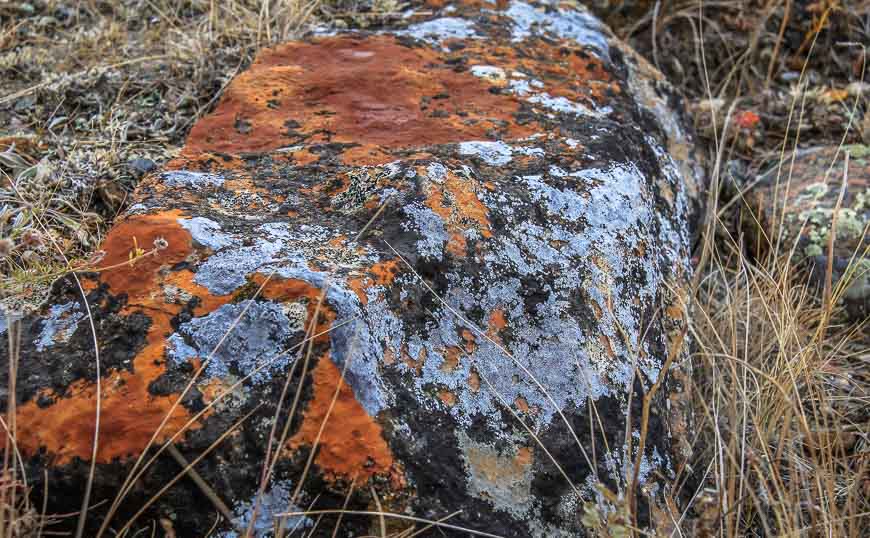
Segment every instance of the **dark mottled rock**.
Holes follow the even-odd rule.
[[[273,514],[299,507],[338,508],[355,481],[349,509],[374,509],[373,491],[384,509],[433,520],[461,510],[448,523],[504,536],[573,536],[581,533],[582,502],[596,499],[597,479],[613,490],[628,491],[640,436],[642,401],[655,382],[663,382],[653,401],[636,491],[640,526],[651,525],[663,491],[679,466],[687,419],[682,397],[686,296],[693,217],[699,212],[702,177],[679,99],[658,74],[584,11],[513,1],[491,5],[472,1],[420,10],[386,30],[315,36],[262,51],[252,66],[230,84],[214,112],[197,122],[181,155],[138,186],[134,204],[104,239],[104,271],[82,277],[102,353],[102,419],[93,502],[113,499],[124,477],[165,418],[158,442],[180,432],[176,445],[191,460],[246,414],[248,420],[196,466],[200,476],[237,512],[236,525],[249,522],[275,413],[289,375],[289,386],[276,427],[280,434],[299,384],[299,404],[259,511],[258,529],[266,529]],[[96,373],[84,303],[69,277],[58,283],[50,304],[24,320],[18,394],[18,445],[40,493],[46,469],[50,509],[59,512],[77,511],[90,459],[96,397]],[[136,524],[148,529],[152,518],[169,518],[178,536],[196,536],[212,526],[216,512],[189,479],[174,485]],[[180,469],[165,454],[135,483],[111,525],[116,529]],[[372,519],[347,516],[342,522],[345,535],[371,534]],[[132,248],[166,247],[126,265]],[[108,503],[94,508],[88,531],[94,536]],[[330,536],[336,519],[326,519],[318,532]],[[300,484],[309,454],[314,465]],[[301,348],[307,331],[314,343]]]
[[[808,268],[810,280],[821,290],[827,275],[829,248],[834,214],[836,209],[836,236],[833,244],[832,283],[848,313],[856,319],[870,314],[870,241],[868,237],[868,221],[870,217],[870,147],[861,144],[841,147],[818,147],[800,151],[793,160],[785,159],[782,166],[774,166],[760,177],[757,186],[749,193],[748,200],[762,228],[754,226],[749,234],[759,255],[774,252],[792,255],[794,261]],[[848,172],[844,183],[845,159],[847,152],[850,156]],[[837,209],[841,191],[843,196]]]
[[[132,175],[137,178],[140,178],[146,174],[155,170],[156,170],[157,166],[152,160],[144,158],[137,158],[130,161],[128,165]]]

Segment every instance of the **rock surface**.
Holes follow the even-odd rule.
[[[840,299],[851,317],[858,319],[870,313],[870,240],[867,235],[870,218],[870,146],[851,145],[842,147],[818,147],[800,151],[793,161],[786,159],[782,167],[774,166],[759,178],[758,186],[751,191],[748,200],[762,227],[753,226],[749,233],[760,255],[772,251],[778,242],[780,253],[793,252],[793,258],[808,268],[811,282],[821,289],[826,278],[833,217],[836,211],[836,236],[833,244],[832,285],[836,287],[842,281]],[[850,157],[847,175],[844,183],[845,160],[847,152]]]
[[[299,403],[259,506],[254,536],[266,536],[274,514],[300,507],[337,508],[383,510],[429,519],[449,518],[448,524],[502,536],[574,536],[582,533],[582,502],[597,500],[596,481],[625,492],[636,473],[640,525],[652,525],[661,493],[678,466],[686,419],[680,394],[689,250],[703,179],[678,98],[655,71],[583,10],[517,2],[432,3],[388,30],[317,35],[266,50],[228,86],[216,109],[194,126],[182,155],[141,182],[134,204],[106,236],[101,271],[80,275],[100,349],[101,419],[93,502],[113,500],[127,472],[155,434],[158,444],[169,439],[192,461],[241,419],[245,421],[197,464],[196,471],[235,513],[236,528],[250,523],[275,414],[280,437],[298,387]],[[91,456],[97,389],[93,339],[87,309],[72,277],[59,281],[47,306],[21,321],[21,350],[16,389],[18,447],[39,493],[47,470],[49,507],[58,513],[78,510]],[[163,517],[179,536],[201,535],[218,515],[193,482],[184,477],[151,506],[133,528]],[[136,482],[110,526],[117,529],[181,469],[164,452]],[[659,380],[640,468],[634,473],[643,397]],[[344,535],[379,534],[377,518],[344,516]],[[96,505],[86,534],[94,536],[109,503]],[[329,516],[317,531],[330,536],[336,519]],[[287,524],[310,526],[314,516]],[[236,534],[224,521],[221,537]],[[127,263],[137,247],[146,254]],[[388,530],[408,527],[391,519]],[[671,373],[662,372],[673,350]]]

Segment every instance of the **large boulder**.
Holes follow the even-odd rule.
[[[196,124],[180,157],[142,180],[131,207],[106,236],[98,271],[78,273],[85,299],[72,275],[59,280],[46,306],[15,323],[20,342],[15,389],[17,444],[37,500],[46,490],[50,512],[78,511],[92,459],[97,402],[100,424],[87,536],[95,536],[134,464],[140,469],[106,527],[118,530],[190,460],[197,476],[182,476],[132,524],[132,529],[160,527],[177,536],[203,536],[225,504],[234,521],[218,524],[223,536],[237,536],[253,520],[254,536],[267,536],[274,514],[304,509],[378,510],[431,520],[445,519],[444,536],[466,536],[465,528],[501,536],[575,536],[583,533],[584,502],[622,511],[600,487],[627,496],[641,526],[653,525],[681,459],[687,421],[683,391],[687,296],[693,218],[699,213],[703,179],[679,99],[662,77],[583,9],[518,2],[469,2],[418,9],[389,30],[316,35],[262,51],[249,69],[232,81],[215,110]],[[381,534],[379,517],[344,515],[340,535]],[[328,514],[315,531],[330,536],[338,518]],[[313,530],[317,515],[286,522]],[[388,517],[388,531],[413,523]]]

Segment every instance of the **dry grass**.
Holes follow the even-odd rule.
[[[751,255],[739,220],[758,218],[744,211],[740,191],[767,164],[780,162],[784,184],[790,176],[791,153],[806,144],[819,145],[868,141],[868,88],[864,78],[867,52],[854,41],[866,43],[870,21],[870,6],[852,2],[745,2],[720,3],[677,2],[648,20],[656,28],[657,60],[681,85],[695,111],[696,125],[710,147],[713,186],[693,305],[693,323],[696,432],[692,461],[695,490],[684,507],[678,534],[706,536],[866,536],[870,523],[870,341],[867,320],[849,319],[838,302],[850,279],[835,282],[829,265],[824,291],[813,284],[791,245],[776,224],[762,232],[772,241],[763,256]],[[760,126],[747,132],[734,123],[734,116],[745,111],[759,114]],[[853,263],[851,279],[867,267]],[[866,250],[855,254],[854,262],[870,255]],[[746,32],[733,32],[745,24]]]
[[[693,504],[701,530],[725,536],[767,535],[806,536],[863,536],[870,522],[870,426],[867,405],[870,401],[870,358],[867,346],[867,322],[855,325],[837,323],[837,310],[822,305],[787,258],[774,258],[765,266],[751,265],[736,247],[730,252],[717,252],[698,289],[693,330],[698,347],[694,362],[699,389],[696,401],[700,436],[695,466],[707,476]]]
[[[749,255],[737,221],[747,217],[731,199],[766,163],[787,162],[797,141],[818,144],[870,141],[870,108],[864,74],[866,51],[853,44],[870,42],[870,8],[866,1],[736,0],[732,2],[677,0],[673,2],[641,2],[608,12],[619,33],[635,43],[684,90],[714,165],[709,218],[699,253],[702,262],[691,307],[696,426],[691,465],[680,475],[672,501],[672,536],[866,536],[870,525],[870,373],[868,321],[848,321],[837,302],[845,283],[829,283],[829,293],[819,293],[785,244],[760,259]],[[402,5],[391,0],[369,2],[160,0],[91,2],[48,1],[0,6],[0,76],[5,82],[0,99],[0,125],[9,126],[0,140],[0,253],[3,257],[0,295],[37,303],[54,276],[72,264],[95,264],[91,253],[142,172],[130,163],[139,157],[160,165],[176,153],[193,121],[211,108],[230,78],[247,65],[257,48],[293,37],[308,24],[327,21],[337,26],[374,24],[395,15]],[[0,538],[34,536],[54,522],[41,516],[40,492],[30,492],[7,441],[0,485]],[[593,533],[605,536],[642,534],[632,528],[631,503],[611,495],[608,514],[587,506],[584,521]],[[757,113],[762,122],[750,131],[722,127],[742,111]]]

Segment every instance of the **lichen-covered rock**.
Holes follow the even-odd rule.
[[[640,525],[651,525],[653,509],[678,465],[686,417],[679,397],[692,218],[698,213],[702,177],[678,99],[659,75],[583,10],[515,1],[493,4],[471,1],[417,9],[390,30],[319,35],[266,50],[230,84],[214,112],[197,122],[180,157],[143,180],[127,213],[106,236],[101,271],[81,276],[100,351],[101,421],[93,501],[113,500],[124,476],[152,439],[174,442],[189,460],[202,453],[243,416],[251,415],[195,467],[202,477],[236,513],[236,528],[250,522],[271,432],[280,436],[300,382],[298,406],[258,512],[254,535],[265,537],[272,515],[299,507],[341,508],[349,491],[348,509],[382,509],[431,520],[451,516],[448,524],[504,536],[564,536],[582,534],[582,503],[596,500],[598,480],[614,491],[635,491]],[[22,320],[17,389],[18,446],[40,493],[46,469],[51,510],[77,511],[90,459],[97,395],[91,325],[79,290],[69,276],[56,284],[50,304]],[[178,536],[200,535],[213,524],[216,512],[190,479],[177,482],[141,519],[142,528],[158,517],[171,521]],[[134,484],[111,527],[117,528],[180,469],[165,454]],[[659,381],[639,468],[635,471],[644,396]],[[347,535],[368,534],[376,519],[345,516],[341,525]],[[96,505],[88,527],[93,534],[109,503]],[[331,536],[335,517],[317,527]],[[314,517],[287,523],[313,528]],[[147,254],[127,263],[134,248]],[[663,369],[673,352],[670,376]],[[223,522],[224,537],[236,533]]]
[[[823,287],[829,264],[828,259],[834,215],[836,210],[836,236],[833,242],[832,283],[835,287],[842,281],[840,299],[850,314],[856,318],[870,314],[870,240],[867,235],[870,218],[870,147],[861,144],[841,147],[820,147],[799,151],[794,160],[784,159],[782,166],[774,166],[760,177],[756,188],[751,191],[748,200],[762,227],[753,226],[749,234],[760,254],[771,252],[778,245],[780,254],[791,254],[794,260],[808,267],[811,281],[819,288]],[[844,184],[845,158],[848,152],[850,157],[847,175]]]

